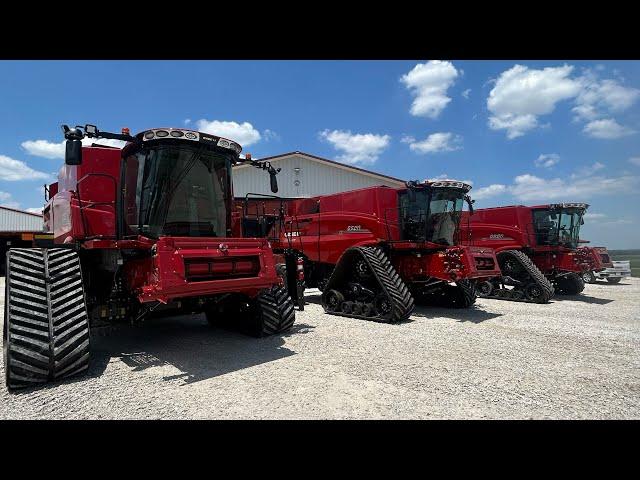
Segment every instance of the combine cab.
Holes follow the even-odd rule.
[[[73,375],[89,368],[91,333],[121,321],[140,322],[158,314],[204,312],[210,323],[231,322],[245,332],[259,337],[290,329],[296,317],[267,239],[241,236],[240,216],[232,210],[232,165],[245,161],[270,173],[272,190],[277,192],[276,171],[270,164],[239,158],[241,147],[231,140],[187,129],[149,129],[135,136],[99,132],[95,126],[65,128],[66,157],[57,182],[49,187],[50,197],[45,208],[45,223],[53,234],[55,247],[10,249],[7,258],[6,297],[4,332],[6,386],[11,390]],[[83,148],[81,140],[86,137],[119,139],[128,142],[122,150],[94,144]]]
[[[304,257],[304,272],[306,285],[322,290],[322,305],[328,313],[350,317],[385,322],[395,322],[409,318],[415,303],[454,307],[468,307],[476,301],[475,281],[483,281],[500,274],[493,249],[483,247],[463,247],[458,244],[460,216],[465,199],[471,203],[467,193],[471,186],[455,181],[408,182],[406,188],[373,187],[290,202],[287,219],[273,244],[275,252],[290,250]]]
[[[529,207],[520,205],[482,209],[476,210],[474,215],[463,221],[463,237],[466,245],[495,248],[503,277],[482,284],[479,288],[479,295],[483,297],[539,303],[546,303],[555,293],[571,295],[580,293],[584,289],[583,272],[603,269],[601,253],[590,247],[580,247],[579,232],[588,205],[583,203],[564,203]]]

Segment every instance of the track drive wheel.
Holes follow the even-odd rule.
[[[90,353],[89,325],[79,255],[72,250],[64,248],[42,249],[10,249],[7,255],[7,269],[4,320],[4,361],[7,389],[13,390],[75,375],[88,369]]]

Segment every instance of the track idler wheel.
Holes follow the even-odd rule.
[[[327,309],[332,312],[337,312],[341,311],[341,306],[345,299],[343,294],[338,291],[333,289],[326,293],[326,301]]]
[[[526,299],[533,302],[538,303],[543,296],[544,292],[540,285],[535,283],[531,283],[525,287],[524,294]]]
[[[383,294],[381,294],[376,297],[375,302],[375,308],[380,314],[384,315],[388,315],[392,310],[391,302],[387,296]]]

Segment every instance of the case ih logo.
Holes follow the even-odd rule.
[[[490,234],[489,238],[492,239],[504,239],[504,234],[498,233],[496,234]]]

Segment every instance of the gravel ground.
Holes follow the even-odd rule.
[[[340,418],[407,419],[412,418],[601,419],[640,418],[640,278],[632,278],[617,285],[587,285],[581,296],[555,298],[550,305],[538,305],[479,299],[475,307],[466,311],[419,307],[408,322],[392,325],[347,319],[323,314],[317,290],[308,291],[306,311],[297,313],[295,328],[284,336],[256,339],[208,326],[202,315],[167,318],[136,328],[126,328],[94,342],[90,374],[41,388],[9,395],[3,384],[0,388],[0,419],[207,419],[222,418],[329,419]],[[0,279],[0,295],[4,295],[4,279]],[[0,371],[4,383],[4,365]]]

